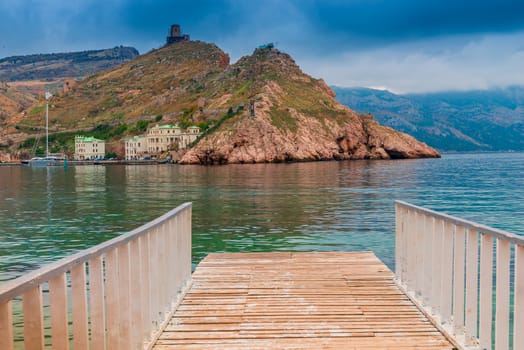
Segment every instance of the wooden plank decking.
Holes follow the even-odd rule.
[[[183,349],[454,349],[445,338],[395,285],[392,272],[370,252],[319,252],[315,253],[249,253],[211,254],[200,263],[193,275],[193,284],[165,330],[154,346],[154,350]]]

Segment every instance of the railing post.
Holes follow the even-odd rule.
[[[403,283],[407,289],[410,281],[410,274],[411,252],[409,248],[409,243],[411,239],[411,227],[410,223],[411,215],[410,211],[406,208],[404,219],[405,219],[404,224],[404,234],[405,232],[404,241],[404,249],[403,247],[404,255],[404,262],[405,260],[403,275]]]
[[[133,260],[130,266],[130,283],[131,287],[130,294],[131,306],[130,304],[131,312],[131,349],[141,349],[143,341],[143,332],[142,309],[142,298],[141,294],[142,290],[141,286],[136,284],[138,280],[139,284],[143,283],[141,272],[142,272],[140,255],[140,243],[138,238],[130,242],[130,255]]]
[[[414,291],[414,287],[416,282],[416,252],[413,246],[413,242],[415,241],[417,232],[416,221],[416,217],[414,211],[408,211],[409,219],[407,223],[408,227],[408,243],[409,247],[406,251],[407,255],[407,273],[406,284],[409,291]]]
[[[182,253],[177,255],[169,254],[171,260],[170,265],[179,267],[171,272],[174,285],[171,289],[171,294],[170,296],[172,301],[176,302],[181,288],[182,288],[185,277],[186,256],[184,241],[186,233],[185,221],[186,213],[183,214],[172,223],[172,233],[170,236],[171,251],[179,251]]]
[[[139,238],[140,248],[140,255],[141,265],[140,263],[141,270],[142,282],[139,288],[141,288],[141,303],[143,326],[142,341],[148,338],[151,332],[152,319],[151,302],[150,268],[150,257],[149,234],[148,234]]]
[[[107,253],[105,260],[106,266],[106,309],[107,331],[107,349],[116,350],[120,350],[119,343],[119,297],[118,274],[118,262],[117,249],[113,249]]]
[[[131,311],[130,288],[131,290],[130,270],[129,244],[125,244],[118,248],[118,269],[119,299],[119,343],[121,349],[131,349]]]
[[[71,282],[73,330],[73,346],[74,350],[89,350],[88,320],[87,305],[86,280],[85,265],[86,264],[82,263],[75,266],[71,269]]]
[[[189,207],[185,214],[186,215],[184,219],[185,223],[184,228],[185,236],[184,234],[185,239],[182,251],[184,252],[184,258],[183,262],[184,270],[183,268],[184,274],[184,280],[190,280],[192,271],[192,207]]]
[[[402,228],[402,215],[400,205],[397,203],[395,203],[395,273],[397,280],[402,281],[402,268],[401,257],[403,253],[402,244],[402,238],[403,240],[402,233],[403,235]]]
[[[466,257],[466,335],[471,339],[477,339],[478,327],[477,323],[478,319],[478,309],[477,305],[478,301],[478,233],[475,231],[467,229]]]
[[[24,335],[24,342],[25,350],[40,350],[44,349],[43,315],[43,311],[41,287],[40,284],[23,294]]]
[[[453,251],[454,229],[454,225],[448,222],[444,222],[442,244],[442,260],[441,283],[440,306],[440,310],[442,318],[442,323],[449,324],[451,323],[452,303],[452,299],[453,291],[452,287],[453,279]]]
[[[419,298],[423,295],[424,277],[424,255],[425,243],[424,245],[425,238],[424,225],[425,215],[417,212],[416,219],[416,235],[415,239],[413,243],[413,249],[415,250],[416,258],[416,267],[414,274],[416,279],[416,283],[415,288],[416,294]]]
[[[497,350],[505,350],[509,349],[509,311],[510,307],[509,303],[510,293],[510,242],[506,240],[497,239],[496,258],[496,299],[495,342]]]
[[[454,245],[453,254],[454,254],[453,263],[454,270],[453,277],[453,313],[453,329],[455,335],[462,335],[465,331],[464,327],[465,299],[465,243],[465,228],[462,226],[456,226],[455,231]]]
[[[439,307],[441,304],[440,299],[441,295],[442,283],[442,262],[443,256],[442,252],[443,238],[443,223],[441,219],[435,219],[433,227],[433,241],[434,249],[433,260],[432,267],[433,265],[432,278],[432,293],[431,302],[433,309],[433,314],[440,315],[441,311]]]
[[[12,308],[12,301],[8,301],[0,304],[0,349],[13,350],[14,345],[13,338]]]
[[[480,347],[483,349],[490,349],[492,341],[492,302],[493,290],[493,237],[489,235],[482,233],[481,238],[480,272],[480,300],[479,304],[480,308],[479,335]]]
[[[515,250],[515,261],[514,284],[515,287],[514,292],[514,306],[513,313],[514,317],[513,340],[513,349],[524,349],[524,332],[522,331],[524,328],[524,246],[517,243]]]
[[[105,331],[106,327],[105,320],[105,308],[104,285],[104,278],[102,256],[98,256],[89,260],[89,275],[90,297],[90,306],[91,336],[91,349],[98,349],[102,350],[106,349],[106,342]]]
[[[66,278],[66,274],[62,273],[49,281],[49,298],[51,322],[51,337],[53,350],[68,350],[69,348],[68,311],[68,302]]]
[[[156,287],[161,277],[160,274],[160,263],[158,253],[160,245],[158,235],[158,229],[157,227],[150,236],[150,275],[151,293],[150,297],[151,309],[151,319],[154,326],[153,329],[154,332],[158,330],[160,325],[158,321],[160,317],[160,310],[161,306],[160,301],[160,290]]]
[[[425,244],[424,251],[425,259],[423,268],[424,274],[424,282],[423,295],[422,302],[427,306],[431,306],[432,283],[434,276],[432,276],[432,272],[434,260],[434,241],[433,243],[434,236],[433,234],[434,218],[426,215],[424,223],[424,228]]]
[[[402,219],[403,217],[402,227],[403,237],[402,246],[403,256],[401,257],[402,265],[402,284],[406,286],[408,282],[409,278],[409,264],[410,254],[408,245],[410,238],[410,227],[408,223],[409,222],[410,214],[409,210],[404,209]]]
[[[161,242],[159,246],[160,250],[160,278],[157,282],[157,287],[159,288],[161,297],[161,308],[160,312],[161,312],[159,321],[162,322],[165,316],[171,308],[170,298],[170,294],[166,287],[170,284],[164,281],[170,278],[169,273],[172,269],[168,262],[169,248],[169,240],[167,223],[163,223],[160,227],[159,237]]]

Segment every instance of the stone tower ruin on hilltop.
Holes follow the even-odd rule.
[[[166,39],[166,45],[169,45],[185,41],[189,41],[190,39],[189,35],[181,33],[181,29],[179,24],[172,24],[168,33],[168,37]]]

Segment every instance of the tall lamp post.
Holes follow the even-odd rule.
[[[46,106],[46,158],[49,157],[49,150],[48,133],[48,101],[52,96],[53,95],[49,92],[45,92]]]

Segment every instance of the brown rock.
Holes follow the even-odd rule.
[[[336,98],[336,93],[327,85],[323,79],[319,79],[317,83],[318,83],[319,87],[328,95],[334,98],[335,96]]]
[[[297,113],[296,117],[299,122],[299,126],[295,132],[280,129],[271,123],[270,108],[262,102],[262,109],[257,111],[256,119],[251,119],[246,111],[226,127],[206,137],[180,159],[181,164],[199,164],[210,165],[234,163],[250,163],[329,160],[358,159],[389,159],[431,157],[439,157],[438,152],[408,135],[380,125],[374,121],[363,120],[349,111],[347,120],[340,124],[326,121],[324,126],[318,119],[303,114]]]

